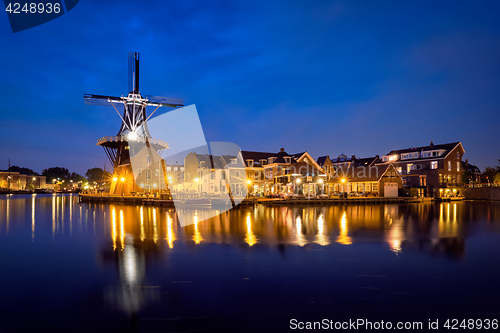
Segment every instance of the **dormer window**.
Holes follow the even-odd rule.
[[[267,161],[266,159],[262,159],[260,160],[261,164],[261,165],[265,165]]]
[[[285,163],[290,164],[291,162],[291,157],[287,156],[288,157],[284,157],[285,161]]]
[[[248,159],[247,162],[248,167],[253,167],[254,163],[254,161],[250,159]]]
[[[275,161],[276,157],[270,157],[268,158],[269,164],[270,164],[274,163],[274,159]]]
[[[231,164],[237,164],[237,159],[231,159]]]

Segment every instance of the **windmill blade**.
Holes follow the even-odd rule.
[[[110,105],[110,101],[114,103],[123,103],[123,102],[122,98],[118,97],[100,95],[84,94],[84,103],[87,105]]]
[[[145,95],[147,96],[143,96],[148,99],[148,104],[151,105],[156,105],[170,107],[175,107],[175,108],[184,106],[183,100],[184,99],[167,97],[157,96]]]
[[[139,92],[139,53],[135,52],[129,52],[128,55],[128,87],[129,93],[138,94]]]

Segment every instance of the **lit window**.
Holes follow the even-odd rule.
[[[437,169],[438,167],[438,162],[436,161],[432,161],[431,164],[431,169]]]
[[[448,171],[451,171],[452,167],[451,166],[451,161],[448,161]]]
[[[460,172],[460,161],[455,162],[457,163],[457,172]]]
[[[407,173],[409,174],[412,169],[413,165],[414,164],[407,164]]]

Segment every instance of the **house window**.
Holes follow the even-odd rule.
[[[149,165],[151,162],[151,156],[148,155],[146,158],[146,161]]]
[[[365,191],[368,192],[370,191],[370,183],[366,183],[366,186]]]
[[[147,180],[151,180],[152,178],[152,174],[150,169],[147,169],[146,172],[146,178]]]
[[[396,167],[397,172],[400,174],[402,173],[402,167]]]
[[[285,158],[285,163],[289,163],[287,164],[291,163],[291,157],[285,157],[284,160]]]
[[[212,171],[211,174],[211,179],[215,179],[216,178],[215,175],[216,177],[215,171]]]
[[[451,165],[451,161],[448,161],[448,171],[451,171],[452,169]]]
[[[374,182],[373,184],[372,182],[372,191],[378,191],[378,183]]]
[[[221,179],[224,180],[226,179],[226,175],[225,171],[222,171],[221,175]]]
[[[138,175],[141,175],[142,170],[139,168],[137,171]]]
[[[413,167],[413,164],[407,164],[407,174],[409,174]]]
[[[438,167],[438,162],[436,161],[432,161],[431,164],[431,169],[437,169]]]
[[[456,162],[457,168],[457,172],[460,172],[460,161],[458,161]]]
[[[253,167],[254,161],[252,160],[247,160],[248,164],[249,167]]]
[[[240,171],[238,170],[235,171],[235,175],[238,179],[240,176]]]
[[[459,159],[459,152],[456,153],[457,159]]]

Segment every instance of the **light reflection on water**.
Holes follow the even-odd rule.
[[[309,290],[292,303],[299,306],[308,299],[321,299],[323,293],[331,293],[332,299],[343,299],[352,306],[361,306],[357,299],[366,299],[368,290],[387,290],[387,294],[375,295],[373,299],[401,298],[412,301],[405,288],[397,295],[392,291],[403,278],[414,284],[415,275],[420,275],[424,284],[442,294],[448,290],[435,279],[449,271],[466,282],[473,278],[463,273],[457,273],[458,265],[449,263],[464,261],[482,262],[500,257],[500,249],[494,246],[487,249],[488,253],[468,250],[468,241],[476,248],[483,241],[475,242],[477,235],[500,235],[500,203],[478,202],[366,205],[304,206],[268,207],[260,205],[232,210],[206,221],[201,220],[204,211],[185,211],[195,223],[185,227],[180,227],[174,210],[160,207],[95,204],[79,204],[76,196],[36,195],[30,196],[6,196],[0,200],[0,248],[14,254],[26,236],[35,252],[19,254],[19,263],[9,263],[0,258],[2,266],[30,271],[39,264],[39,256],[51,246],[61,250],[50,258],[59,258],[66,251],[81,251],[82,255],[92,254],[83,273],[101,287],[104,308],[118,308],[128,315],[140,313],[150,305],[171,306],[167,295],[184,295],[203,303],[198,297],[215,285],[220,289],[230,288],[232,281],[264,281],[270,288],[281,292],[270,305],[287,307],[278,301],[289,299],[297,287]],[[245,302],[256,302],[263,285],[239,282],[233,293],[245,295]],[[413,261],[421,269],[409,275],[386,268],[396,264],[411,271]],[[485,262],[483,268],[470,268],[478,275],[489,276],[492,262]],[[113,267],[118,279],[101,278],[110,274],[104,267]],[[68,263],[77,272],[85,260]],[[398,280],[390,282],[381,281],[380,277],[398,276]],[[429,258],[444,258],[439,267]],[[51,279],[58,280],[60,276],[44,271]],[[7,289],[0,287],[0,293],[9,298]],[[10,282],[5,275],[0,278],[0,284]],[[211,297],[224,299],[225,292]],[[358,280],[372,276],[379,280]],[[179,316],[187,315],[180,310],[175,310]],[[247,303],[236,303],[242,308]],[[296,276],[291,280],[286,279],[290,275]],[[344,287],[336,291],[335,285]],[[38,288],[48,288],[44,283]]]

